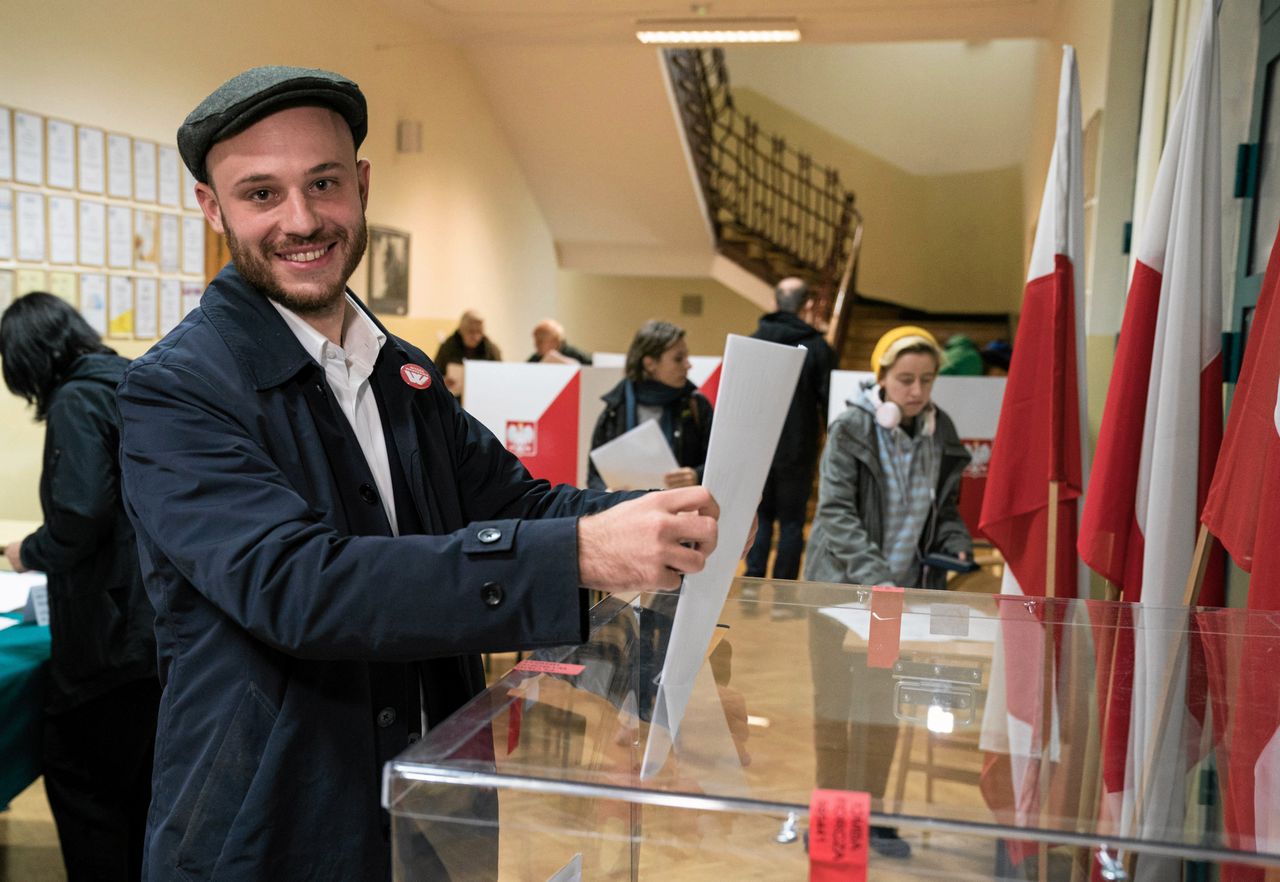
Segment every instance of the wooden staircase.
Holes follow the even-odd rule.
[[[869,370],[871,354],[879,338],[890,329],[905,324],[917,325],[930,331],[942,346],[954,334],[966,334],[980,348],[992,340],[1001,339],[1012,341],[1013,333],[1010,317],[997,314],[954,314],[928,313],[890,304],[867,300],[857,300],[852,304],[847,333],[839,355],[840,368],[848,370]]]

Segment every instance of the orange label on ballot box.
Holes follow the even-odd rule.
[[[815,789],[811,797],[809,819],[809,853],[810,865],[809,882],[865,882],[867,875],[870,796],[865,792]]]
[[[904,602],[902,587],[875,587],[872,591],[868,645],[867,666],[873,668],[891,668],[899,656],[900,636]]]
[[[581,673],[585,669],[585,665],[577,664],[526,659],[519,662],[514,666],[515,670],[530,672],[575,676]]]

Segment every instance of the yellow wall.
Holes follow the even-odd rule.
[[[875,298],[934,311],[1013,312],[1019,308],[1023,283],[1022,214],[1022,182],[1019,168],[951,175],[913,175],[858,147],[748,89],[734,90],[737,108],[759,120],[763,131],[779,134],[839,170],[844,184],[854,191],[866,224],[858,280],[859,293]]]
[[[723,352],[725,335],[730,333],[749,334],[755,330],[761,311],[739,295],[714,280],[701,278],[647,278],[598,275],[562,270],[559,274],[559,313],[569,341],[584,350],[625,353],[637,329],[648,319],[661,319],[677,324],[686,330],[691,353],[698,355],[719,355]],[[680,315],[681,297],[687,294],[703,295],[702,316]],[[511,359],[525,356],[533,350],[530,337],[522,347],[505,355]]]

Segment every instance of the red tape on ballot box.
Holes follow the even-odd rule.
[[[867,875],[870,796],[865,792],[814,789],[811,797],[809,819],[809,849],[810,865],[809,882],[865,882]]]
[[[873,668],[891,668],[898,659],[900,651],[900,637],[904,603],[902,588],[882,586],[873,589],[870,607],[870,623],[868,646],[867,666]]]

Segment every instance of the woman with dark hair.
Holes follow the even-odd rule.
[[[679,468],[663,476],[666,489],[700,484],[709,441],[713,411],[710,403],[687,378],[690,367],[684,329],[668,322],[651,319],[640,328],[629,347],[626,359],[624,380],[601,397],[607,406],[598,420],[593,433],[591,447],[595,449],[649,419],[656,419],[674,454]],[[604,482],[592,462],[589,466],[589,487],[604,490]],[[652,489],[648,488],[610,488],[615,489]]]
[[[9,390],[34,405],[36,419],[47,423],[39,493],[45,522],[33,534],[3,550],[14,571],[37,570],[47,574],[52,646],[45,705],[43,767],[46,790],[59,835],[69,881],[139,879],[159,694],[153,612],[143,589],[133,531],[121,501],[118,462],[119,424],[114,395],[128,361],[106,347],[74,308],[51,294],[35,292],[16,299],[0,318],[0,365]]]

